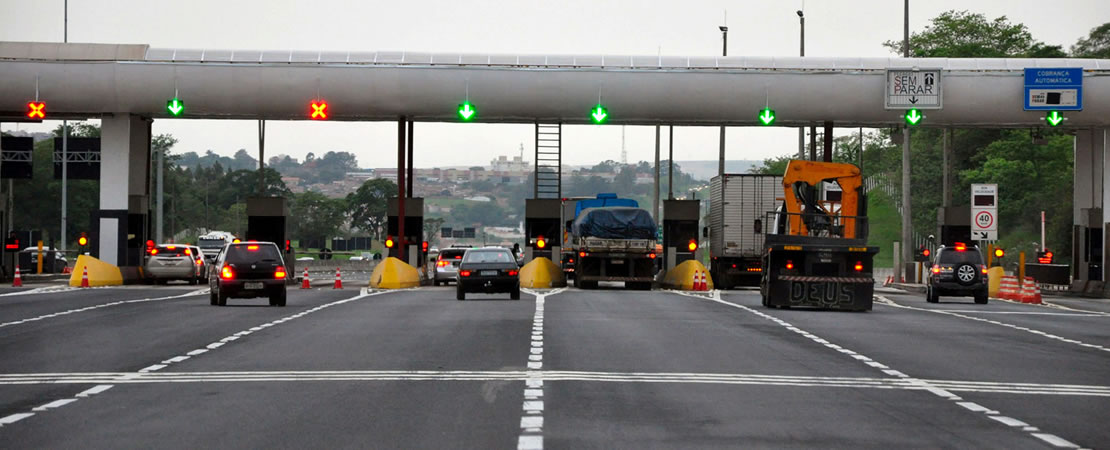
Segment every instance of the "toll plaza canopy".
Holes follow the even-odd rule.
[[[759,125],[759,113],[766,108],[775,110],[777,126],[800,126],[835,120],[837,126],[888,126],[901,124],[903,111],[883,108],[887,69],[939,69],[943,84],[943,109],[928,110],[921,126],[998,127],[1043,126],[1044,112],[1024,110],[1023,72],[1025,68],[1082,68],[1084,110],[1067,112],[1069,128],[1102,128],[1110,125],[1110,60],[1082,59],[873,58],[574,55],[511,55],[399,52],[329,52],[151,48],[145,45],[0,42],[0,119],[24,118],[28,101],[46,102],[46,116],[55,119],[126,113],[154,118],[171,117],[166,104],[176,97],[184,106],[184,118],[311,119],[313,101],[327,104],[327,120],[396,120],[402,116],[419,121],[459,121],[455,110],[467,100],[477,110],[475,121],[589,123],[591,108],[602,103],[608,111],[608,123],[624,124],[729,125]]]

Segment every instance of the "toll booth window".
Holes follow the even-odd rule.
[[[506,249],[501,251],[473,251],[467,252],[464,258],[464,262],[471,263],[502,263],[515,262],[515,257],[514,259]]]
[[[995,206],[995,199],[993,195],[974,195],[974,206]]]
[[[982,264],[982,257],[978,252],[973,249],[969,249],[965,251],[955,251],[953,250],[941,252],[939,262],[942,264],[957,264],[961,263]]]
[[[280,253],[275,245],[266,243],[268,244],[249,244],[233,245],[228,247],[227,263],[249,263],[261,261],[281,261]]]

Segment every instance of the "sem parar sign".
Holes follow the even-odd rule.
[[[942,82],[941,69],[888,69],[886,73],[885,109],[942,109]]]

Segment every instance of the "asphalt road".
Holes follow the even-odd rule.
[[[870,313],[766,309],[752,290],[697,295],[608,289],[528,293],[518,302],[496,294],[455,301],[453,287],[367,293],[346,282],[347,289],[290,290],[287,308],[268,307],[265,300],[231,300],[231,307],[210,307],[203,286],[133,287],[77,290],[56,287],[0,288],[0,448],[305,448],[719,448],[846,447],[1005,448],[1104,447],[1110,438],[1110,309],[1106,300],[1048,299],[1053,305],[1039,306],[996,301],[981,306],[958,298],[928,305],[920,295],[880,293]]]

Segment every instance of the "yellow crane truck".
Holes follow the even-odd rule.
[[[763,306],[779,308],[800,307],[862,311],[871,310],[874,284],[872,263],[879,247],[866,246],[867,236],[866,200],[859,168],[850,164],[794,160],[788,163],[782,182],[784,194],[783,202],[778,210],[767,213],[766,223],[772,225],[764,236],[762,277],[760,284]]]

